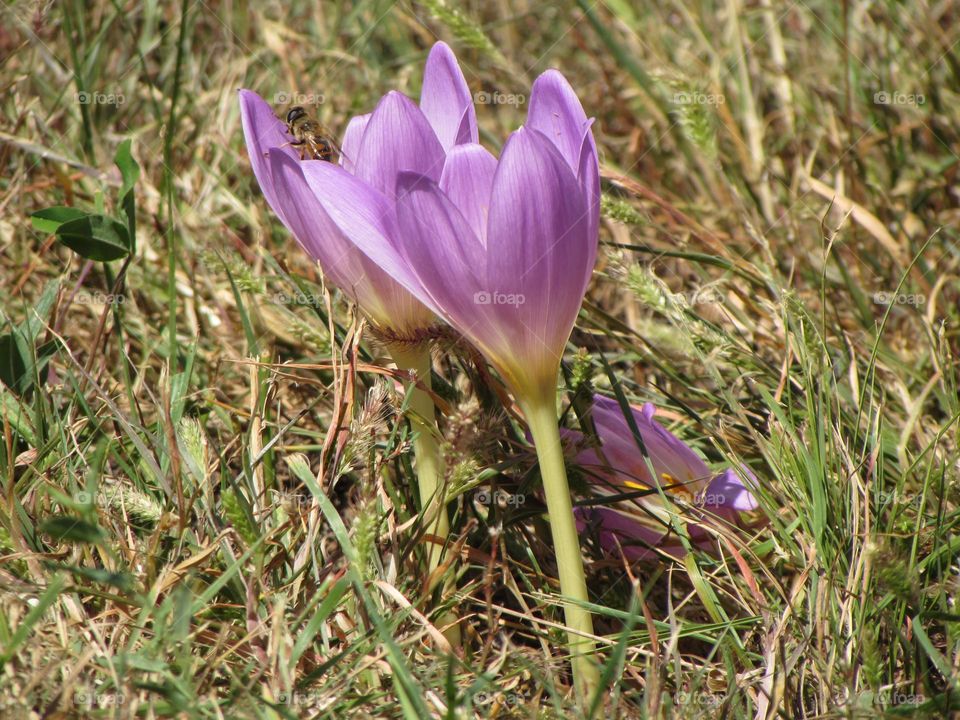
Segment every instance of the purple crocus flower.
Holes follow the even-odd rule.
[[[420,106],[399,92],[387,92],[370,115],[354,118],[346,128],[341,165],[318,161],[297,162],[288,152],[269,152],[269,185],[257,173],[268,199],[294,233],[324,265],[342,262],[347,239],[366,257],[349,254],[366,279],[357,283],[357,272],[336,281],[379,323],[387,324],[404,309],[379,292],[399,303],[398,286],[469,339],[500,373],[523,409],[538,451],[556,556],[575,684],[584,703],[591,697],[601,678],[593,660],[592,619],[585,605],[589,600],[556,421],[555,393],[560,360],[591,276],[597,250],[599,218],[599,164],[590,122],[571,87],[558,71],[547,71],[533,83],[526,126],[511,134],[498,159],[479,144],[474,110],[463,77],[449,48],[438,43],[429,54]],[[252,155],[260,153],[258,128],[247,132]],[[299,208],[307,217],[295,226]],[[374,276],[369,260],[383,272]],[[365,282],[363,298],[357,286]]]
[[[584,506],[575,510],[579,532],[595,532],[601,548],[618,554],[618,544],[630,560],[656,557],[653,547],[679,558],[686,552],[676,533],[670,531],[670,517],[675,513],[687,521],[687,530],[693,543],[708,546],[712,537],[701,525],[713,517],[735,524],[742,513],[755,511],[759,505],[749,488],[758,485],[755,477],[745,466],[738,471],[728,469],[715,475],[694,451],[655,420],[655,407],[649,403],[631,412],[648,456],[644,457],[617,400],[595,395],[591,416],[602,448],[581,448],[574,461],[585,471],[598,495],[614,495],[661,488],[671,508],[667,509],[659,492],[605,506]],[[582,434],[569,432],[567,438],[582,440]]]
[[[468,97],[458,82],[449,82],[429,103],[422,99],[420,108],[400,93],[387,93],[368,120],[356,119],[348,130],[343,150],[354,164],[303,163],[303,174],[325,212],[342,233],[409,292],[474,343],[494,365],[520,399],[534,393],[540,398],[554,394],[560,358],[580,307],[596,256],[599,214],[599,168],[591,124],[572,89],[560,73],[550,69],[533,84],[526,126],[510,135],[498,160],[478,143],[472,110],[454,110]]]
[[[382,268],[362,253],[326,210],[333,206],[350,205],[352,199],[339,195],[336,189],[318,200],[305,175],[315,165],[335,167],[321,160],[301,160],[275,111],[253,91],[240,90],[241,119],[252,169],[269,205],[310,256],[317,260],[326,278],[353,299],[384,335],[400,340],[411,338],[432,323],[433,313]],[[338,171],[365,182],[392,199],[399,172],[410,171],[439,177],[447,154],[459,143],[476,143],[478,136],[475,112],[467,85],[450,47],[438,42],[430,52],[425,68],[420,107],[399,93],[389,93],[371,114],[354,117],[346,128]]]

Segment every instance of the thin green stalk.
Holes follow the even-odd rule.
[[[564,609],[574,682],[581,703],[588,704],[599,686],[599,670],[594,660],[595,648],[592,618],[589,610],[583,605],[589,602],[578,535],[573,514],[573,510],[562,450],[553,393],[542,399],[531,399],[521,405],[528,422],[536,449],[544,488],[559,576],[561,593],[564,597]]]
[[[177,235],[174,213],[175,193],[173,181],[174,175],[172,153],[178,118],[177,109],[181,88],[183,63],[186,55],[186,41],[188,14],[191,4],[188,0],[183,0],[181,5],[180,24],[177,45],[177,52],[172,84],[169,112],[165,128],[163,154],[163,179],[162,186],[166,199],[168,246],[167,288],[168,296],[168,362],[172,372],[178,371],[177,314],[178,309],[177,302],[178,298],[175,279],[176,275]]]
[[[395,345],[389,349],[398,368],[415,372],[418,383],[426,389],[416,386],[411,389],[408,407],[408,418],[414,431],[413,445],[416,462],[417,481],[426,532],[447,541],[450,530],[443,485],[444,473],[441,449],[438,441],[435,408],[432,398],[426,390],[430,389],[431,356],[428,343],[416,346]],[[443,561],[444,547],[434,542],[427,542],[428,573],[432,576]],[[445,615],[440,622],[448,628],[443,633],[453,647],[460,647],[460,631],[455,616]]]

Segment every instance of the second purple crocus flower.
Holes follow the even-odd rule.
[[[687,552],[676,532],[671,530],[671,522],[678,518],[684,521],[691,543],[706,547],[715,541],[704,525],[718,520],[735,524],[742,514],[757,510],[758,504],[750,488],[756,488],[757,480],[747,468],[713,473],[693,449],[667,430],[654,419],[655,407],[649,403],[631,413],[647,454],[643,454],[617,400],[597,395],[594,399],[591,415],[601,448],[581,448],[574,460],[586,474],[597,499],[630,494],[637,496],[608,504],[591,504],[576,508],[577,524],[581,532],[594,534],[605,551],[618,556],[621,549],[629,561],[657,557],[658,552],[680,557]],[[570,432],[566,437],[573,442],[584,439],[581,434]]]

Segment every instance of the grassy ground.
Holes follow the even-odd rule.
[[[588,575],[609,690],[594,708],[595,717],[941,717],[958,708],[957,564],[960,487],[960,289],[957,193],[960,66],[958,8],[951,2],[623,2],[413,2],[14,2],[0,10],[0,371],[20,381],[0,391],[0,714],[5,718],[575,717],[536,464],[517,412],[458,342],[438,344],[434,371],[442,395],[457,561],[432,597],[425,593],[403,384],[341,296],[324,293],[317,271],[272,216],[248,169],[235,90],[250,87],[278,105],[307,104],[336,131],[390,88],[417,96],[425,51],[439,37],[454,46],[477,98],[482,139],[494,148],[523,120],[531,79],[551,65],[566,73],[595,122],[605,180],[600,259],[568,352],[567,390],[618,386],[633,402],[655,401],[667,423],[716,467],[744,461],[760,479],[767,525],[728,540],[720,553],[644,562],[629,568],[587,543]],[[88,262],[29,221],[30,213],[61,204],[118,215],[130,197],[113,157],[128,138],[137,164],[135,253],[112,263]],[[466,653],[445,658],[435,623],[453,608],[464,618]],[[503,489],[518,501],[490,506],[481,497]]]

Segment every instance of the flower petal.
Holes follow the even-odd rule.
[[[403,94],[391,91],[380,100],[365,129],[361,146],[355,162],[355,174],[389,198],[395,197],[397,175],[403,171],[411,171],[439,181],[443,167],[445,155],[442,147],[421,109]]]
[[[340,165],[349,172],[355,173],[356,159],[359,155],[360,150],[364,133],[372,115],[372,113],[354,116],[349,122],[345,131],[343,141],[341,146]]]
[[[685,443],[664,428],[654,419],[655,407],[649,402],[640,409],[632,409],[632,418],[640,434],[647,457],[644,456],[616,399],[596,395],[593,402],[592,418],[601,443],[603,457],[609,464],[609,471],[596,451],[589,447],[578,454],[577,461],[585,468],[603,477],[610,477],[617,483],[636,488],[661,486],[668,496],[672,494],[685,497],[690,501],[705,488],[712,474],[705,462]],[[647,500],[659,503],[659,499],[652,496]]]
[[[292,138],[285,132],[285,125],[275,114],[272,108],[256,93],[245,89],[239,91],[240,115],[250,163],[261,190],[272,210],[287,224],[279,205],[277,193],[275,189],[269,159],[270,153],[281,154],[298,159],[297,153],[289,144]]]
[[[751,485],[756,488],[757,479],[750,470],[744,466],[739,474],[735,469],[729,468],[716,476],[709,484],[704,493],[704,508],[709,510],[723,509],[741,512],[750,512],[758,508],[759,504],[743,478],[748,478]]]
[[[306,176],[322,166],[336,167],[323,161],[311,161],[299,162],[284,155],[275,153],[271,158],[274,180],[280,205],[293,233],[310,255],[319,262],[327,279],[348,295],[377,326],[404,332],[424,328],[431,324],[432,314],[391,277],[365,255],[345,234],[329,215]]]
[[[440,187],[468,221],[480,243],[485,246],[487,233],[487,223],[493,179],[497,168],[497,161],[486,149],[477,144],[462,144],[454,147],[448,154],[440,182]],[[486,261],[481,259],[481,268]]]
[[[644,415],[646,422],[640,427],[651,462],[658,474],[658,479],[661,483],[679,485],[694,495],[710,476],[709,468],[693,449],[653,419],[654,406],[648,402],[644,407]]]
[[[475,111],[472,104],[465,109],[461,118],[457,132],[456,137],[455,145],[473,143],[479,143]]]
[[[516,318],[509,330],[523,340],[516,353],[518,362],[538,372],[556,368],[583,300],[585,268],[592,254],[583,197],[573,173],[550,142],[536,130],[522,129],[515,132],[506,143],[494,178],[489,211],[487,244],[486,291],[520,297],[524,300],[511,315]]]
[[[394,207],[389,199],[380,192],[342,168],[332,163],[318,162],[303,163],[303,173],[317,201],[321,203],[328,216],[344,235],[348,239],[389,276],[416,295],[422,294],[422,288],[399,251],[397,243],[399,234]]]
[[[401,251],[408,265],[417,276],[427,295],[423,300],[449,322],[470,338],[476,336],[477,324],[486,325],[488,320],[483,313],[478,313],[474,295],[481,287],[484,250],[467,220],[436,183],[425,176],[402,172],[398,184],[397,213],[403,239]]]
[[[279,207],[292,233],[308,253],[319,262],[330,282],[353,296],[350,289],[362,278],[363,271],[359,264],[360,253],[342,234],[317,201],[304,176],[300,162],[283,153],[273,153],[268,159],[271,169],[272,182],[276,189]]]
[[[583,531],[592,531],[605,551],[617,554],[618,541],[630,560],[653,557],[654,553],[642,545],[650,545],[674,557],[682,557],[686,551],[681,540],[670,526],[676,516],[684,523],[691,544],[704,548],[715,548],[719,522],[739,525],[740,513],[754,510],[759,506],[749,488],[758,486],[757,479],[748,468],[728,469],[710,479],[708,468],[695,452],[654,420],[655,408],[649,403],[631,412],[660,485],[667,496],[683,495],[683,502],[664,505],[659,493],[632,498],[617,496],[634,487],[651,487],[645,461],[616,400],[598,395],[593,398],[592,417],[608,466],[603,465],[596,450],[589,447],[578,452],[575,462],[597,473],[590,481],[596,496],[610,499],[603,504],[593,502],[577,510],[578,527]],[[675,483],[685,472],[701,476],[691,482]],[[636,473],[646,478],[641,485],[631,479]],[[566,437],[574,442],[582,435],[574,431]]]
[[[598,238],[601,193],[600,188],[599,168],[597,150],[591,127],[593,121],[588,121],[585,127],[581,144],[577,174],[577,178],[584,194],[588,223],[588,237],[592,239]],[[594,240],[591,244],[591,252],[586,267],[585,285],[589,283],[596,260],[597,244]]]
[[[585,126],[587,118],[580,102],[572,88],[564,77],[559,71],[551,69],[546,71],[537,78],[532,87],[527,119],[527,127],[538,130],[548,137],[571,167],[574,172],[578,171]]]
[[[630,515],[608,507],[596,508],[576,508],[574,512],[579,534],[594,534],[602,550],[615,557],[619,557],[621,551],[628,561],[632,562],[657,558],[660,554],[657,550],[678,558],[682,557],[686,552],[675,533],[669,533],[667,529],[659,529],[648,526],[639,517]]]
[[[478,130],[474,105],[469,89],[455,55],[446,43],[437,42],[430,51],[425,67],[420,102],[420,107],[433,128],[444,150],[448,152],[456,143],[478,143]]]

